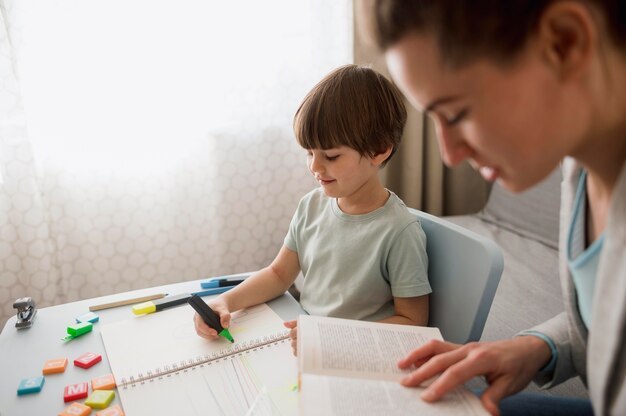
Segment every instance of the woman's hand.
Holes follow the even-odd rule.
[[[440,373],[440,377],[422,392],[421,398],[429,402],[436,401],[449,391],[476,376],[484,375],[489,385],[484,391],[481,397],[482,404],[493,415],[499,415],[498,403],[505,397],[520,391],[529,383],[541,367],[547,363],[552,355],[546,342],[535,336],[522,336],[509,340],[461,345],[438,341],[431,341],[414,351],[397,363],[400,368],[418,367],[417,369],[400,381],[404,386],[417,386]]]
[[[291,321],[285,321],[283,324],[285,327],[290,329],[289,338],[290,336],[291,341],[291,345],[294,357],[295,356],[297,356],[297,320],[293,320]]]
[[[222,297],[220,296],[207,303],[213,311],[217,313],[220,317],[220,322],[223,328],[228,328],[230,324],[231,316],[228,306]],[[214,340],[218,338],[218,334],[216,329],[209,327],[198,313],[195,313],[194,318],[194,324],[196,332],[199,336],[210,340]]]

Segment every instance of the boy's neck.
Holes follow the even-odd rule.
[[[383,186],[379,179],[374,183],[370,183],[369,186],[364,186],[355,193],[347,197],[337,198],[337,203],[342,212],[351,215],[357,215],[366,214],[375,210],[385,205],[391,193]]]

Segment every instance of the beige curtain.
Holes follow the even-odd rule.
[[[479,211],[484,206],[491,188],[467,162],[453,168],[447,168],[441,161],[434,126],[430,120],[407,102],[408,120],[400,147],[383,172],[383,179],[386,186],[401,197],[408,206],[439,216],[450,215],[460,215]],[[390,78],[384,58],[380,52],[366,39],[359,20],[361,1],[354,0],[355,13],[354,34],[354,59],[356,64],[368,65]]]
[[[317,186],[306,167],[305,154],[293,138],[292,117],[304,95],[330,70],[353,61],[352,0],[206,2],[193,0],[175,1],[126,0],[63,2],[44,0],[0,0],[0,326],[17,311],[11,306],[16,298],[31,296],[40,308],[62,303],[141,288],[258,269],[269,264],[279,250],[300,197]]]

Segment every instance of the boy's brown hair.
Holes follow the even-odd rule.
[[[345,65],[331,72],[308,93],[294,116],[294,129],[297,141],[304,149],[327,149],[345,146],[352,148],[363,156],[371,157],[384,152],[391,147],[392,152],[382,165],[386,164],[395,152],[400,142],[407,115],[401,92],[388,79],[372,69],[356,65]]]

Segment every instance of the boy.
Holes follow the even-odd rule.
[[[337,68],[312,89],[303,101],[294,118],[295,135],[300,145],[307,150],[308,167],[320,185],[301,199],[282,247],[274,261],[267,267],[255,273],[235,288],[210,301],[210,305],[220,316],[222,326],[229,327],[230,312],[267,301],[281,295],[292,285],[301,270],[304,278],[300,301],[302,306],[309,314],[413,325],[426,325],[428,321],[428,295],[431,291],[427,276],[426,237],[417,219],[397,196],[383,187],[378,173],[398,148],[406,119],[406,113],[401,94],[391,82],[371,69],[352,65]],[[218,335],[197,314],[194,318],[197,334],[211,340]],[[296,321],[288,321],[284,325],[290,329],[294,353],[297,338]]]

